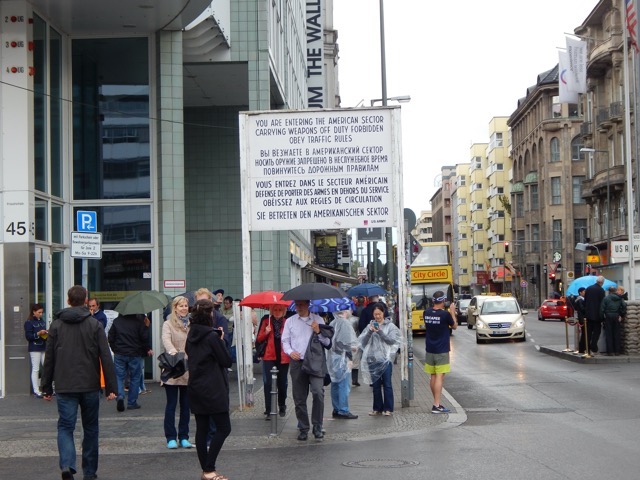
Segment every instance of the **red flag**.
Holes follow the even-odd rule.
[[[640,53],[640,48],[638,44],[638,23],[637,10],[635,4],[635,0],[625,0],[626,14],[626,24],[628,32],[629,38],[634,49],[636,54]]]

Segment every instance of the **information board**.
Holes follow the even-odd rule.
[[[243,207],[247,208],[249,227],[251,231],[383,227],[392,227],[396,225],[398,195],[400,143],[399,107],[240,113],[243,180]]]

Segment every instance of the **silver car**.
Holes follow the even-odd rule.
[[[498,296],[485,299],[478,313],[474,312],[476,331],[476,342],[479,344],[487,341],[499,339],[513,339],[519,341],[526,341],[525,328],[525,315],[529,312],[521,309],[516,299],[512,297],[507,297]]]

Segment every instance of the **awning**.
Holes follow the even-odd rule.
[[[333,269],[312,264],[307,264],[304,268],[309,271],[316,274],[327,278],[333,280],[340,282],[352,284],[359,284],[359,279],[352,277],[345,272]]]

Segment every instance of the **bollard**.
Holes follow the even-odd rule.
[[[568,322],[568,318],[566,315],[564,319],[565,327],[565,332],[566,344],[566,348],[561,351],[566,352],[570,352],[572,351],[570,347],[569,346],[569,341]]]
[[[270,436],[277,436],[278,402],[278,396],[277,381],[278,369],[275,365],[271,370],[271,409],[270,413],[271,423],[271,431]]]
[[[579,350],[580,333],[582,327],[579,319],[576,319],[575,323],[574,324],[574,343],[575,347],[573,353],[578,354],[580,353]]]

